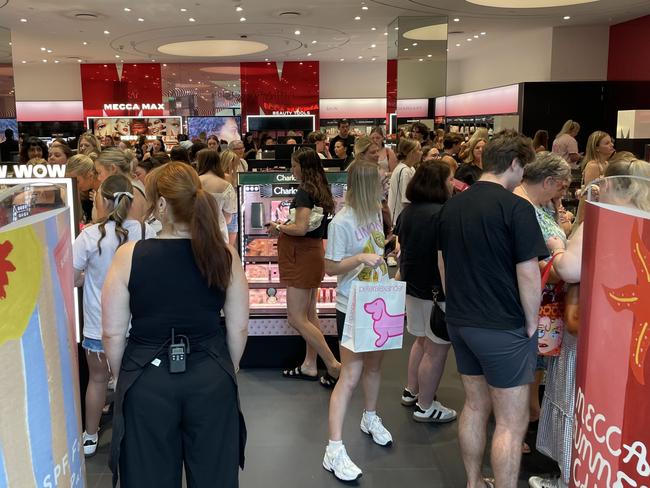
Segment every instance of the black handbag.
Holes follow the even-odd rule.
[[[446,341],[450,341],[449,333],[448,333],[445,313],[440,306],[438,301],[436,299],[438,294],[434,293],[434,306],[433,306],[430,318],[430,328],[434,335],[439,338]]]

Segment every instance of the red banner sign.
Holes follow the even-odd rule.
[[[589,202],[586,212],[581,287],[581,325],[579,333],[571,481],[570,487],[581,488],[604,487],[621,488],[650,486],[650,363],[647,353],[650,338],[650,220],[622,211]]]

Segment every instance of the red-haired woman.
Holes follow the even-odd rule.
[[[246,432],[239,406],[236,374],[246,342],[248,322],[248,289],[243,269],[235,251],[225,243],[219,231],[217,202],[202,187],[197,173],[187,164],[173,162],[153,170],[147,177],[146,189],[156,217],[162,224],[162,230],[157,239],[124,244],[115,255],[102,294],[103,341],[108,361],[117,380],[111,460],[114,482],[119,472],[121,487],[164,486],[181,486],[184,464],[188,486],[212,487],[217,479],[220,487],[237,488],[239,468],[242,464]],[[125,337],[130,321],[132,325],[127,345]],[[222,309],[225,315],[225,327],[219,315]]]

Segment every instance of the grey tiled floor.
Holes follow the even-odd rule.
[[[242,405],[249,432],[246,466],[240,477],[240,488],[326,488],[344,486],[320,466],[327,439],[327,416],[329,392],[314,382],[283,379],[277,370],[243,370],[240,374],[240,388]],[[465,477],[457,441],[457,422],[444,425],[417,424],[410,419],[411,410],[400,405],[399,400],[406,372],[406,363],[411,341],[407,338],[404,350],[388,352],[383,365],[383,377],[378,412],[393,435],[395,443],[391,448],[383,448],[373,444],[369,437],[360,432],[359,423],[362,407],[361,388],[356,392],[349,409],[344,431],[344,442],[351,457],[365,472],[358,486],[378,488],[411,487],[448,487],[461,488],[465,486]],[[109,488],[111,484],[110,472],[107,467],[107,455],[110,432],[110,427],[102,433],[97,454],[86,462],[88,488]],[[463,401],[463,391],[451,353],[437,397],[446,405],[460,411]],[[542,459],[526,457],[518,488],[527,487],[527,476],[544,468]]]

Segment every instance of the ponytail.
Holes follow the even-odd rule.
[[[193,252],[197,265],[202,274],[207,281],[209,286],[216,286],[225,290],[230,280],[232,261],[232,256],[228,249],[217,224],[219,211],[215,198],[200,187],[196,193],[193,213],[190,225],[192,238],[191,240]]]
[[[110,213],[99,221],[100,238],[97,244],[99,254],[102,254],[101,242],[106,235],[105,227],[107,222],[111,221],[115,222],[115,231],[118,242],[118,248],[128,240],[128,230],[122,226],[127,217],[132,205],[133,199],[133,187],[130,181],[125,177],[121,175],[113,175],[106,179],[103,183],[100,189],[101,197],[113,202],[113,207]]]

